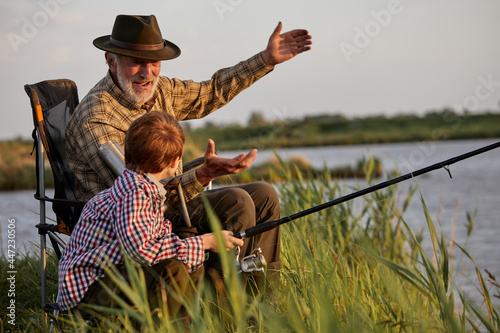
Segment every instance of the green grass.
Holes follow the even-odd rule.
[[[159,322],[154,321],[143,297],[145,293],[140,275],[131,263],[130,268],[134,274],[130,285],[121,283],[136,304],[113,313],[113,319],[102,321],[98,329],[104,330],[134,332],[139,324],[145,332],[165,331],[216,332],[484,332],[498,332],[500,327],[499,309],[492,305],[492,297],[498,297],[500,286],[491,276],[486,279],[479,273],[482,304],[474,304],[454,285],[453,256],[445,239],[428,213],[424,197],[417,198],[418,190],[414,187],[407,193],[402,193],[394,186],[365,196],[359,208],[348,202],[282,225],[282,267],[281,286],[272,297],[251,297],[244,293],[240,277],[236,272],[231,255],[223,256],[228,298],[223,301],[211,296],[210,288],[204,283],[194,304],[185,304],[193,320],[188,326],[178,319],[165,318]],[[327,171],[307,180],[300,178],[278,184],[282,205],[282,216],[288,215],[354,191],[340,187]],[[16,322],[20,331],[46,331],[43,314],[39,307],[38,266],[33,255],[18,259],[16,266],[23,274],[18,273],[16,300],[18,304]],[[433,251],[426,254],[421,246],[422,235],[413,233],[404,220],[405,209],[412,198],[421,202]],[[67,332],[86,331],[78,318],[67,318],[62,324]],[[52,269],[49,292],[50,301],[55,298],[55,262],[52,256],[48,262]],[[284,177],[295,175],[296,171],[282,164],[273,171]],[[6,278],[2,275],[0,284],[1,305],[6,304]],[[6,316],[1,316],[2,332],[13,328],[8,325]],[[474,264],[466,249],[457,244],[458,249]],[[2,274],[7,272],[6,262],[4,258],[0,262]],[[217,227],[217,221],[212,217],[211,222]],[[365,182],[369,185],[374,181],[368,178]],[[471,219],[469,226],[472,230],[474,224]]]

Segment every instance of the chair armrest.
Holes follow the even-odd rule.
[[[193,169],[203,164],[204,162],[204,157],[200,157],[193,160],[183,164],[183,172],[185,172]]]
[[[83,207],[86,203],[85,201],[81,201],[64,199],[60,199],[45,197],[40,197],[39,195],[35,194],[34,197],[36,200],[48,202],[57,203],[65,205],[74,206],[79,206]]]

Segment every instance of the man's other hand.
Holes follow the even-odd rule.
[[[204,163],[196,171],[196,175],[199,182],[204,186],[205,186],[211,181],[223,175],[235,174],[248,168],[254,161],[257,155],[257,150],[255,149],[251,150],[248,154],[241,154],[231,159],[220,157],[215,154],[215,144],[213,140],[209,138],[204,158]]]

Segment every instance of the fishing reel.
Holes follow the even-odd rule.
[[[240,272],[250,273],[259,272],[263,272],[265,267],[267,263],[264,256],[262,255],[262,251],[260,247],[258,247],[251,252],[251,254],[245,257],[240,260],[239,258],[240,254],[240,247],[238,246],[236,250],[236,265],[240,268]]]

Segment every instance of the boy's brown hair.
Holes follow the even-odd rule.
[[[182,128],[174,117],[165,112],[157,111],[150,111],[143,116],[133,121],[126,133],[125,140],[125,160],[126,168],[133,170],[139,173],[157,173],[162,171],[177,157],[181,157],[183,153],[185,140],[184,134]]]

